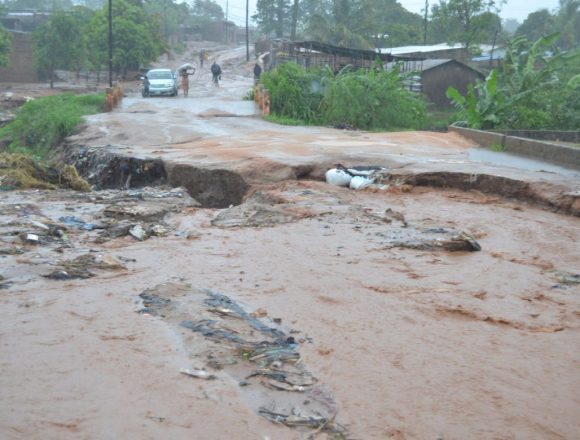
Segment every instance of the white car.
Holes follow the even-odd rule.
[[[144,83],[143,84],[142,96],[145,97],[157,95],[163,95],[176,96],[178,93],[178,84],[176,75],[171,69],[153,69],[148,71],[144,77],[142,77]]]

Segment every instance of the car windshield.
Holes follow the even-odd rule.
[[[173,77],[171,71],[167,70],[160,70],[156,71],[152,71],[148,72],[147,76],[149,80],[154,79],[152,80],[159,79],[172,79]]]

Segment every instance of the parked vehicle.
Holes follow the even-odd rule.
[[[178,83],[176,73],[169,69],[151,69],[142,77],[143,83],[142,96],[144,97],[158,95],[163,95],[176,96],[178,93]]]

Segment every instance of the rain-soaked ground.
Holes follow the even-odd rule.
[[[68,191],[15,191],[2,193],[0,208],[0,300],[4,312],[1,324],[0,439],[81,438],[202,439],[575,439],[580,431],[579,402],[580,226],[577,217],[557,214],[522,201],[473,191],[435,189],[397,182],[382,190],[355,191],[310,180],[279,180],[249,188],[242,204],[220,209],[203,208],[181,188],[159,187],[102,190],[86,194]],[[381,157],[382,135],[299,128],[255,132],[239,141],[253,147],[236,148],[236,134],[208,136],[185,146],[178,140],[205,130],[267,124],[254,117],[212,117],[206,125],[187,113],[192,132],[185,122],[172,133],[165,124],[144,124],[141,138],[105,140],[123,131],[107,132],[107,124],[92,123],[79,137],[105,130],[93,144],[113,144],[117,150],[145,156],[155,149],[185,161],[188,147],[208,166],[219,160],[221,166],[233,157],[240,162],[231,167],[258,181],[261,177],[252,154],[283,157],[285,140],[293,146],[284,158],[299,162],[299,140],[312,142],[301,150],[305,156],[335,157],[351,141],[386,163],[398,154],[415,167],[437,166],[445,159],[449,166],[476,167],[467,156],[468,143],[452,134],[391,134],[390,158]],[[159,119],[177,121],[186,98],[147,100],[128,98],[123,109],[166,107]],[[578,176],[523,170],[521,176],[558,182]],[[227,111],[225,85],[205,108]],[[496,173],[517,176],[517,167]]]

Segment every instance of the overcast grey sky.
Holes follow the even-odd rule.
[[[527,17],[529,13],[545,8],[552,11],[558,7],[558,0],[508,0],[506,4],[503,6],[501,14],[502,18],[514,18],[521,22]],[[233,21],[241,25],[245,24],[245,20],[246,0],[215,0],[226,12],[226,4],[228,8],[228,18]],[[425,0],[398,0],[409,11],[421,14],[421,10],[425,4]],[[255,12],[256,0],[249,0],[250,18]],[[439,2],[436,0],[429,0],[430,6]]]

